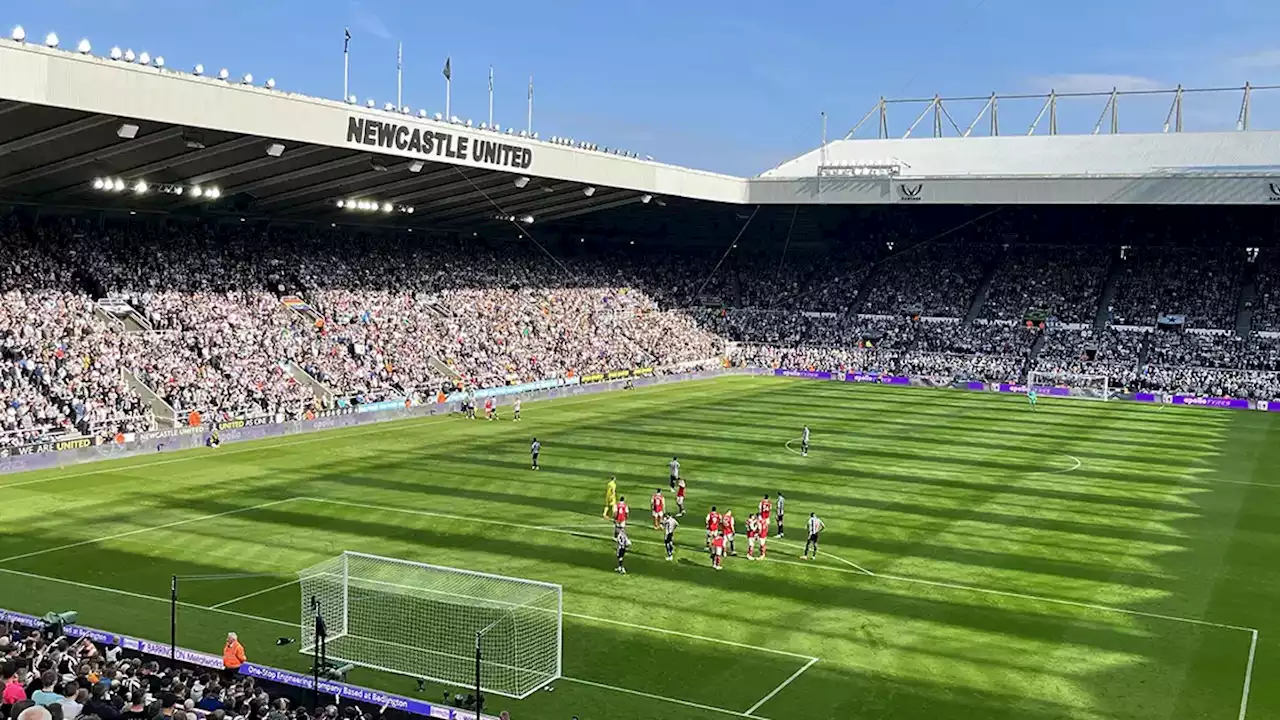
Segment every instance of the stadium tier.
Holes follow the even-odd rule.
[[[1261,619],[1277,580],[1258,558],[1272,549],[1280,359],[1280,133],[1248,130],[1249,86],[1238,132],[1196,133],[1171,132],[1123,134],[1111,93],[1112,133],[1001,136],[993,112],[988,136],[946,132],[936,97],[934,138],[889,138],[883,100],[879,139],[840,138],[750,179],[694,170],[627,151],[398,107],[310,97],[221,73],[176,70],[126,55],[68,51],[15,34],[0,41],[0,473],[15,510],[0,531],[0,620],[0,661],[7,710],[35,701],[18,720],[165,720],[373,720],[385,713],[467,720],[468,691],[510,699],[519,717],[766,718],[1246,718]],[[96,603],[95,631],[23,614],[62,600]],[[275,668],[215,655],[231,622]],[[309,713],[281,699],[286,687],[316,689],[322,671],[334,682]],[[732,522],[712,506],[739,508],[739,542],[764,562],[739,569]],[[1280,693],[1267,686],[1253,718],[1280,716]],[[669,482],[682,519],[688,486],[693,517],[676,522],[663,495]],[[336,683],[350,671],[377,691]],[[443,705],[405,698],[444,690]],[[1263,411],[1219,414],[1181,404]],[[794,508],[784,537],[782,489]]]

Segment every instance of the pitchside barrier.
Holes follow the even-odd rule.
[[[446,720],[477,720],[474,711],[437,705],[417,699],[382,692],[342,682],[321,679],[319,683],[320,694],[366,705],[366,711],[375,713],[384,707],[409,715]],[[121,647],[125,651],[168,661],[172,655],[170,645],[136,638],[78,625],[68,625],[63,628],[65,635],[72,638],[88,637],[97,644]],[[314,678],[310,675],[247,662],[240,667],[239,674],[311,692],[315,685]],[[175,648],[172,656],[180,663],[218,670],[223,670],[222,657],[183,648]],[[0,609],[0,624],[9,623],[34,629],[42,629],[45,625],[42,619],[31,615]],[[498,720],[482,713],[478,720]]]
[[[212,430],[218,429],[220,443],[226,444],[340,428],[448,414],[459,411],[459,400],[410,406],[401,400],[321,412],[315,419],[272,422],[264,418],[254,424],[235,421],[213,425],[138,433],[135,439],[121,443],[111,442],[95,445],[87,438],[63,448],[51,444],[44,451],[24,453],[22,448],[0,452],[0,474],[50,469],[97,461],[160,453],[168,453],[205,446]],[[624,373],[612,379],[605,376],[562,379],[547,387],[547,382],[533,383],[526,387],[512,386],[477,392],[477,398],[493,397],[498,405],[509,405],[518,394],[523,400],[532,401],[573,397],[621,389],[629,382],[635,387],[640,387],[716,377],[729,374],[746,375],[769,374],[768,369],[735,368],[662,375]]]
[[[446,402],[407,406],[402,400],[322,412],[316,419],[274,422],[259,418],[252,423],[238,421],[212,426],[139,433],[136,439],[127,442],[93,445],[85,438],[49,446],[46,451],[23,454],[20,449],[0,451],[0,474],[49,469],[103,460],[177,451],[205,446],[211,430],[218,427],[221,443],[231,443],[452,413],[460,409],[457,397]],[[1024,395],[1028,387],[1016,384],[993,384],[936,377],[908,377],[874,373],[843,373],[797,369],[731,368],[664,375],[628,374],[610,379],[611,373],[478,391],[477,398],[493,397],[500,406],[512,403],[517,395],[531,401],[579,396],[622,389],[629,381],[635,388],[730,375],[766,375],[894,386],[948,388]],[[1112,399],[1146,403],[1280,412],[1280,400],[1252,401],[1245,399],[1145,393],[1113,394]],[[1040,385],[1036,392],[1045,397],[1081,397],[1084,390]]]

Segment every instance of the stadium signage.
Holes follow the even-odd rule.
[[[921,196],[923,188],[923,183],[918,183],[914,185],[909,185],[905,183],[901,183],[898,187],[900,200],[906,202],[917,201],[921,200]]]
[[[1211,407],[1237,409],[1251,409],[1248,399],[1220,397],[1199,397],[1179,395],[1174,395],[1170,402],[1175,405],[1187,405]]]
[[[532,149],[501,142],[497,140],[415,127],[405,124],[350,116],[348,120],[347,142],[366,146],[449,159],[470,161],[478,164],[511,169],[528,169],[533,163]]]
[[[246,419],[234,419],[217,423],[216,427],[218,431],[239,429],[247,427],[254,427],[270,424],[271,418],[267,416],[260,416]]]
[[[93,438],[83,437],[66,440],[33,444],[4,449],[2,457],[14,456],[21,456],[86,448],[94,446],[95,442]]]
[[[1273,202],[1280,202],[1280,182],[1271,182],[1268,186],[1270,196],[1269,200]]]

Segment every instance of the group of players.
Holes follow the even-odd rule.
[[[677,514],[666,512],[666,501],[661,489],[656,489],[650,501],[653,529],[663,532],[667,561],[673,561],[675,549],[674,534],[680,524],[677,518],[685,516],[686,482],[681,476],[678,456],[669,463],[671,489],[676,491]],[[725,557],[737,555],[735,543],[736,523],[732,510],[720,511],[713,505],[705,519],[705,547],[710,556],[712,568],[718,571],[724,568]],[[626,574],[625,556],[632,543],[627,533],[627,522],[631,513],[624,497],[617,495],[616,477],[611,477],[606,486],[604,517],[613,521],[617,555],[616,573]],[[775,506],[766,493],[758,504],[757,512],[749,514],[746,525],[748,539],[747,556],[748,560],[764,560],[767,555],[767,545]],[[826,525],[812,512],[805,525],[808,535],[802,559],[817,558],[819,536]],[[776,504],[777,520],[777,538],[784,538],[785,497],[779,491]]]
[[[460,410],[465,417],[472,420],[476,419],[477,402],[476,391],[472,387],[461,402]],[[491,421],[500,420],[499,409],[493,396],[487,396],[484,402],[485,419]],[[517,422],[521,420],[521,411],[522,401],[518,395],[514,400],[512,405],[513,415],[512,420]]]

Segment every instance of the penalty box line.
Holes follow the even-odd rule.
[[[598,682],[575,677],[563,676],[559,680],[594,687],[731,716],[756,720],[769,720],[753,713],[763,702],[758,703],[747,712],[742,712]],[[78,588],[102,592],[161,603],[170,603],[170,598],[140,593],[5,568],[0,568],[0,573],[36,580],[52,582]],[[704,637],[663,629],[569,613],[563,613],[566,615],[662,633],[678,635],[709,642],[757,650],[787,656],[805,657],[782,651],[748,645],[716,638]],[[296,629],[299,623],[232,611],[218,606],[204,606],[179,600],[179,606],[196,610],[203,610],[240,618]],[[785,681],[764,700],[770,699],[819,659],[808,658],[809,662],[801,670]]]
[[[817,570],[829,571],[896,582],[914,584],[1026,600],[1172,622],[1250,633],[1251,643],[1245,674],[1239,720],[1245,720],[1259,631],[1255,628],[1103,605],[960,584],[882,573],[870,573],[864,570],[820,565],[813,565],[787,560],[773,560],[785,564]],[[531,525],[405,508],[399,508],[323,498],[309,497],[304,499],[316,502],[369,510],[416,515],[571,535],[591,539],[609,539],[579,531]],[[636,540],[633,542],[658,545],[656,541]],[[837,556],[824,552],[822,554],[850,564]]]

